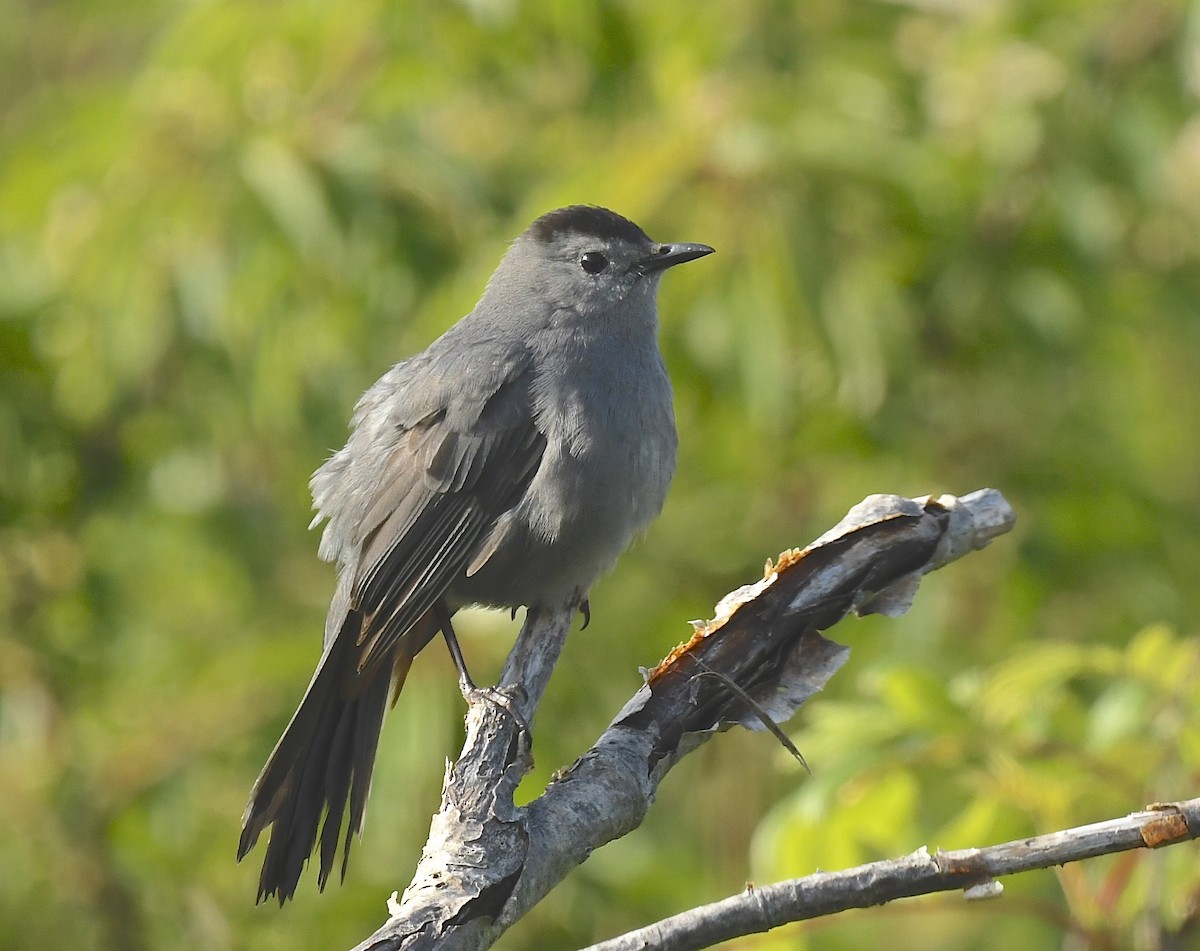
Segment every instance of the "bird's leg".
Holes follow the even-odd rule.
[[[463,697],[469,704],[480,698],[486,699],[507,711],[515,720],[519,728],[527,737],[530,733],[528,726],[508,695],[501,690],[494,687],[480,688],[476,686],[467,669],[464,658],[451,624],[451,613],[443,600],[439,599],[433,607],[434,617],[441,630],[458,673],[460,689]]]
[[[590,622],[591,616],[589,598],[585,597],[580,601],[579,610],[584,619],[581,629],[586,629]]]
[[[434,605],[433,610],[436,621],[442,633],[457,671],[461,691],[465,697],[477,689],[467,669],[464,657],[452,627],[450,612],[442,599],[438,599]]]

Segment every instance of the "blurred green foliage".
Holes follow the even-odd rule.
[[[642,830],[598,852],[502,942],[502,948],[572,948],[761,881],[932,847],[965,847],[1082,823],[1198,791],[1200,695],[1200,17],[1181,0],[867,2],[557,3],[540,0],[179,3],[0,0],[0,645],[0,948],[347,948],[381,922],[386,895],[406,882],[436,805],[443,760],[458,749],[461,703],[443,652],[423,656],[385,730],[370,818],[346,885],[318,898],[310,881],[287,909],[253,906],[257,867],[232,863],[244,796],[312,671],[332,575],[307,533],[306,477],[342,439],[355,397],[392,362],[422,347],[471,305],[508,240],[542,210],[578,200],[613,206],[662,239],[708,241],[720,254],[669,278],[662,294],[663,344],[676,386],[683,451],[664,517],[593,594],[594,625],[572,638],[539,717],[529,794],[589,744],[652,664],[722,595],[782,548],[807,542],[867,493],[1001,489],[1020,512],[1018,533],[928,579],[906,618],[848,623],[834,634],[855,647],[842,675],[789,726],[815,771],[803,777],[766,735],[725,734],[676,769]],[[794,927],[742,945],[758,948],[1133,946],[1197,913],[1200,879],[1190,845],[1020,876],[990,905],[935,898]],[[506,617],[480,614],[463,623],[465,646],[482,681],[498,669],[515,628]]]

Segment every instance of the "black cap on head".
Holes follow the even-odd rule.
[[[640,227],[631,221],[605,208],[589,205],[574,205],[547,212],[531,224],[527,233],[542,243],[550,244],[558,234],[570,231],[596,237],[602,240],[621,240],[632,243],[650,243],[650,239]]]

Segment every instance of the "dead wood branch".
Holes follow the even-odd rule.
[[[586,949],[590,951],[696,951],[736,937],[768,931],[780,925],[935,892],[962,889],[969,900],[997,897],[1004,891],[996,876],[1053,866],[1132,849],[1158,847],[1200,838],[1200,798],[1181,802],[1149,805],[1145,811],[1106,821],[988,847],[938,852],[932,855],[924,848],[906,856],[835,872],[823,872],[746,891],[738,895],[691,910]]]
[[[392,917],[357,949],[480,949],[488,947],[593,850],[639,826],[665,773],[683,756],[718,731],[737,724],[761,728],[764,717],[782,723],[844,663],[849,651],[819,634],[850,612],[900,614],[911,604],[920,577],[1010,531],[1015,516],[1000,493],[985,489],[961,498],[872,496],[850,511],[845,519],[806,549],[785,552],[758,583],[738,590],[720,602],[714,620],[695,624],[695,635],[658,665],[593,747],[525,808],[514,807],[512,793],[530,763],[526,731],[576,609],[575,602],[528,617],[496,693],[483,692],[470,703],[464,752],[447,772],[441,805],[415,877],[400,900],[389,903]]]

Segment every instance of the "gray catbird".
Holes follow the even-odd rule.
[[[344,877],[351,836],[360,830],[384,712],[418,652],[440,631],[445,635],[465,687],[471,686],[450,626],[450,614],[466,604],[535,609],[578,599],[587,619],[587,590],[661,510],[675,464],[677,442],[670,384],[657,344],[656,293],[664,270],[713,252],[705,244],[655,244],[635,223],[601,207],[571,205],[539,217],[509,248],[473,310],[421,353],[396,365],[362,396],[354,414],[349,442],[316,472],[311,483],[318,522],[327,518],[319,555],[338,564],[340,575],[327,618],[322,656],[304,697],[254,785],[244,817],[238,857],[244,857],[267,826],[272,824],[257,897],[291,898],[320,831],[319,887],[323,889],[333,866],[349,803],[341,870]]]

